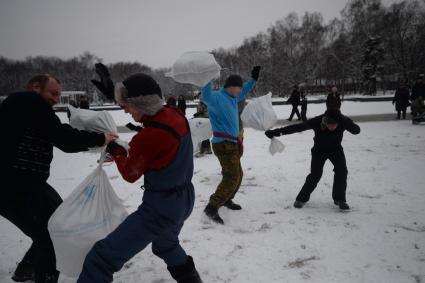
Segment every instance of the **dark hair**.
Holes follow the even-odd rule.
[[[50,79],[54,79],[58,84],[61,84],[61,82],[56,78],[48,74],[39,74],[30,79],[27,84],[27,88],[31,88],[34,83],[38,83],[43,90]]]

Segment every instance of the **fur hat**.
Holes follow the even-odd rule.
[[[232,86],[241,87],[243,86],[243,82],[242,78],[238,75],[230,75],[226,80],[224,86],[224,88],[230,87]]]
[[[138,73],[131,76],[127,78],[122,82],[115,85],[115,99],[119,104],[124,103],[129,103],[133,105],[140,111],[149,116],[153,116],[163,107],[164,101],[162,97],[162,93],[160,87],[156,81],[151,77],[147,75],[142,73]]]
[[[341,114],[341,113],[339,110],[335,109],[329,109],[324,113],[324,117],[326,117],[326,119],[325,119],[327,124],[338,124],[340,120]]]

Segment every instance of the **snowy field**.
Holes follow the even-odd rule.
[[[383,102],[359,102],[345,101],[342,105],[341,110],[344,114],[349,116],[366,115],[382,114],[395,113],[394,106],[389,101]],[[112,111],[109,111],[112,115],[115,121],[118,126],[123,126],[131,121],[131,116],[127,115],[121,110],[116,110]],[[309,104],[308,107],[307,117],[311,118],[312,117],[322,114],[326,109],[326,105],[323,103],[319,104]],[[273,107],[279,119],[287,119],[291,112],[293,106],[287,105],[275,105]],[[186,115],[188,119],[192,118],[194,113],[196,112],[196,108],[188,108]],[[67,123],[68,119],[65,112],[57,112],[58,116],[60,117],[62,121]],[[296,120],[296,116],[294,119]]]
[[[195,174],[193,180],[197,196],[194,210],[183,229],[181,236],[182,245],[193,256],[204,282],[258,283],[313,282],[375,283],[380,282],[406,283],[425,282],[425,125],[412,126],[409,121],[361,123],[362,133],[356,137],[346,133],[344,142],[349,172],[347,200],[353,210],[344,214],[332,204],[331,193],[333,174],[330,163],[326,164],[323,177],[307,206],[299,211],[291,206],[307,175],[310,164],[310,149],[312,145],[312,132],[307,132],[279,138],[286,146],[284,153],[271,157],[268,151],[269,142],[262,132],[246,130],[246,152],[242,161],[245,174],[241,190],[236,199],[243,207],[242,211],[230,211],[224,208],[219,211],[227,225],[213,224],[205,218],[202,211],[220,179],[220,171],[217,159],[212,155],[195,159]],[[55,149],[50,184],[58,190],[62,197],[66,197],[96,165],[97,155],[86,153],[67,155]],[[134,258],[116,276],[114,282],[151,282],[160,283],[173,282],[162,261],[154,256],[149,247]],[[4,219],[0,217],[0,282],[9,283],[11,274],[30,243],[29,239]],[[135,210],[141,201],[143,179],[135,184],[124,183],[113,164],[106,168],[112,184],[130,212]],[[60,283],[75,283],[75,279],[60,277]],[[121,138],[130,139],[132,134],[122,134]]]

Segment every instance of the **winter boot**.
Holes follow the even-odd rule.
[[[179,266],[171,267],[167,267],[171,275],[177,282],[178,283],[202,283],[202,281],[196,269],[193,260],[192,256],[188,256],[187,262],[184,264]]]
[[[18,265],[12,277],[12,280],[16,282],[24,282],[32,280],[32,281],[35,279],[34,266],[32,262],[26,260],[22,260]]]
[[[238,204],[234,203],[232,200],[228,200],[224,205],[226,207],[231,210],[240,210],[243,208]]]
[[[305,204],[305,202],[303,202],[296,200],[293,205],[294,205],[295,208],[299,208],[299,209],[303,207]]]
[[[208,204],[206,208],[204,210],[205,214],[211,219],[215,222],[220,224],[224,224],[224,223],[223,219],[219,216],[218,211],[218,209],[214,207],[210,204]]]
[[[59,274],[61,274],[57,271],[53,273],[48,273],[36,274],[35,279],[35,283],[57,283],[59,278]]]
[[[350,210],[350,208],[348,204],[346,202],[342,201],[334,201],[335,205],[340,206],[338,207],[342,210]]]

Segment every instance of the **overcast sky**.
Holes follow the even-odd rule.
[[[341,11],[348,1],[343,0],[195,0],[41,0],[0,0],[0,55],[15,59],[22,59],[28,56],[44,55],[68,58],[89,51],[102,58],[107,63],[122,61],[137,61],[155,68],[170,66],[185,51],[211,50],[220,47],[230,47],[239,45],[245,38],[267,30],[275,21],[285,17],[289,13],[294,11],[300,14],[317,11],[321,12],[326,22],[335,17],[339,17]],[[382,0],[387,5],[398,0]]]

